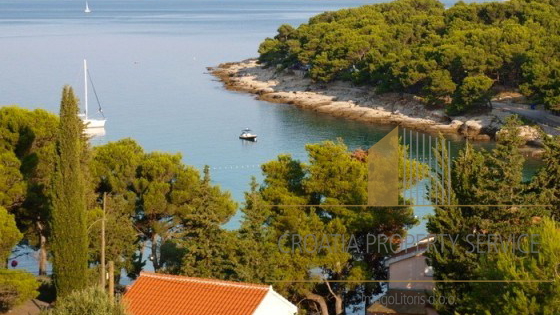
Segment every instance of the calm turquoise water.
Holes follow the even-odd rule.
[[[61,86],[71,83],[82,96],[82,60],[86,58],[107,118],[106,135],[93,140],[95,145],[128,137],[135,139],[148,151],[181,152],[186,163],[199,167],[211,165],[213,181],[229,191],[240,203],[252,175],[260,176],[259,165],[283,153],[291,153],[295,158],[305,159],[304,144],[341,137],[352,148],[368,148],[393,127],[358,123],[300,110],[290,106],[257,101],[250,95],[227,91],[206,72],[206,67],[256,56],[258,45],[265,37],[274,35],[278,26],[284,23],[298,25],[317,13],[365,4],[373,1],[349,0],[336,1],[196,0],[120,0],[114,1],[96,0],[88,1],[93,13],[83,14],[85,2],[72,0],[1,0],[0,8],[0,105],[16,104],[29,108],[42,108],[57,113]],[[257,143],[241,142],[238,138],[240,129],[250,127],[260,136]],[[238,225],[239,215],[227,227],[234,228]],[[418,209],[419,216],[429,213],[431,209]],[[453,150],[457,150],[463,143],[453,141]],[[420,226],[414,230],[422,231],[424,227]]]

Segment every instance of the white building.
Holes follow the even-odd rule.
[[[428,298],[435,287],[433,280],[433,272],[432,267],[428,266],[427,259],[424,255],[433,240],[432,238],[425,238],[412,247],[399,251],[386,261],[386,265],[389,269],[389,277],[388,290],[384,296],[370,306],[367,310],[367,315],[383,315],[387,314],[398,315],[437,315],[436,311],[430,303]]]

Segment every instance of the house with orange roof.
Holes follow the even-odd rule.
[[[123,300],[127,307],[128,312],[132,315],[274,315],[292,315],[297,314],[297,307],[273,290],[272,286],[228,281],[142,272],[139,277],[124,295]]]

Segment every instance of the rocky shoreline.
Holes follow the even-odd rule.
[[[290,104],[305,109],[358,121],[381,124],[396,124],[407,128],[430,133],[439,133],[459,136],[475,140],[490,140],[494,139],[508,113],[497,110],[478,116],[458,116],[450,117],[441,110],[428,110],[418,97],[408,94],[389,93],[377,96],[372,90],[365,87],[357,87],[348,82],[335,82],[327,84],[315,83],[305,76],[303,71],[295,70],[288,70],[278,71],[272,67],[266,68],[258,64],[256,59],[249,59],[245,61],[221,64],[217,67],[208,67],[209,72],[221,80],[227,89],[255,94],[258,99],[276,103]],[[524,126],[521,134],[529,142],[535,141],[538,137],[538,132],[534,127]]]

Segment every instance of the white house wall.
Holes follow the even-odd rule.
[[[297,307],[277,293],[272,289],[270,289],[261,302],[253,314],[254,315],[293,315],[297,314]]]
[[[432,273],[427,264],[426,257],[419,255],[418,255],[389,264],[389,276],[390,280],[410,280],[410,282],[393,282],[389,283],[389,289],[400,289],[423,290],[434,290],[434,282],[424,282],[425,281],[433,281]],[[421,279],[422,282],[413,282]]]

